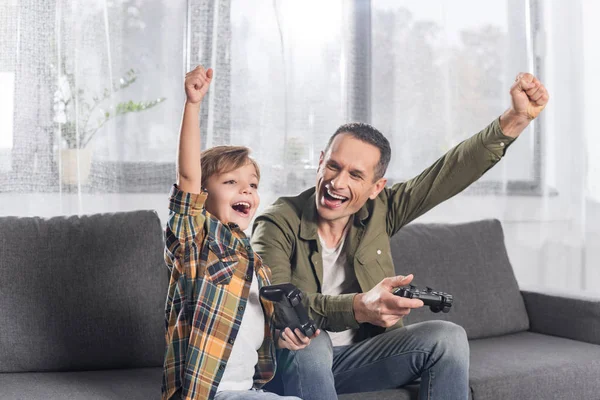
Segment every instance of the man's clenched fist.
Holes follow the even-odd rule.
[[[516,78],[510,90],[511,102],[511,107],[504,112],[500,119],[500,126],[504,135],[515,138],[519,136],[529,124],[531,120],[535,119],[546,106],[550,96],[542,83],[530,73],[519,73]]]
[[[535,77],[529,73],[519,73],[516,78],[510,90],[512,107],[517,114],[531,120],[535,119],[546,106],[549,99],[549,95],[543,84]]]

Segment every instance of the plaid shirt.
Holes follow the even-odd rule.
[[[174,185],[170,195],[170,212],[166,230],[165,260],[171,275],[165,309],[166,339],[167,344],[163,369],[162,399],[170,399],[177,391],[183,400],[212,399],[215,395],[239,329],[248,298],[253,274],[257,275],[259,287],[269,284],[270,271],[253,250],[246,235],[234,224],[225,225],[203,208],[207,193],[195,194],[183,192]],[[275,364],[272,324],[273,307],[271,303],[261,301],[265,317],[265,339],[258,353],[258,362],[255,368],[254,387],[261,387],[274,376]]]

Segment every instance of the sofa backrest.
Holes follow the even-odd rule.
[[[163,236],[159,217],[152,210],[120,213],[47,218],[0,217],[0,372],[88,370],[160,366],[164,356],[164,305],[168,281],[163,259]]]
[[[501,223],[497,220],[484,220],[461,224],[410,224],[400,230],[391,240],[391,248],[397,274],[413,273],[415,286],[419,288],[429,287],[452,294],[455,301],[449,313],[432,313],[428,307],[412,311],[405,319],[406,324],[435,319],[441,319],[454,322],[464,327],[470,340],[475,339],[523,331],[529,329],[529,321],[521,294],[506,251]]]

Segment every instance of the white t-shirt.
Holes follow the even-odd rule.
[[[336,248],[331,249],[327,247],[324,240],[319,236],[322,249],[323,277],[321,292],[325,295],[335,295],[353,293],[359,293],[360,289],[353,266],[347,259],[346,255],[343,251],[347,231],[345,231],[342,239]],[[328,332],[334,346],[343,346],[352,344],[357,330],[353,329],[349,329],[341,332]]]
[[[258,351],[264,340],[265,319],[259,297],[258,277],[253,276],[248,301],[242,319],[239,332],[236,338],[222,378],[216,392],[227,390],[250,390],[253,386],[253,377],[255,373],[255,366],[258,361]]]

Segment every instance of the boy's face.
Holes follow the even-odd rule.
[[[258,192],[258,179],[256,171],[251,162],[244,166],[229,172],[213,175],[209,177],[206,183],[206,188],[208,195],[205,205],[206,210],[212,214],[223,223],[235,223],[243,230],[247,229],[260,203],[260,198]]]

